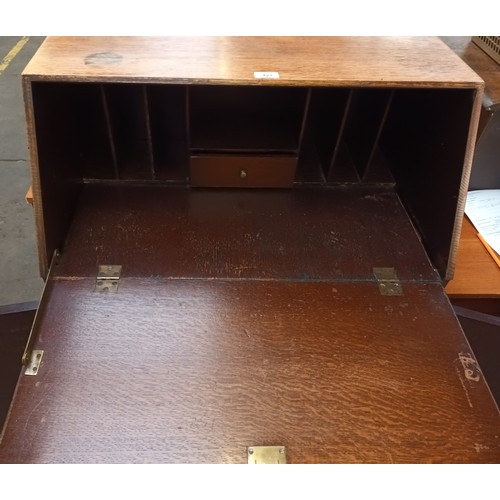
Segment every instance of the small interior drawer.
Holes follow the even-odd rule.
[[[226,187],[283,188],[292,187],[295,175],[297,156],[271,155],[266,156],[246,155],[232,155],[222,154],[220,155],[198,155],[190,157],[190,169],[191,185],[197,187]]]

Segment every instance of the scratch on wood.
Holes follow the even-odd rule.
[[[119,63],[123,60],[123,56],[119,54],[112,52],[102,52],[98,53],[89,54],[84,60],[84,64],[92,66],[101,66],[114,65]]]
[[[476,443],[475,442],[474,447],[477,453],[480,453],[481,451],[485,451],[489,450],[489,446],[485,445],[482,445],[478,443]]]
[[[459,359],[463,367],[466,379],[470,381],[478,382],[480,379],[480,371],[479,366],[477,362],[470,353],[463,354],[465,353],[459,353]]]
[[[471,400],[469,396],[468,390],[463,379],[459,369],[458,367],[455,367],[458,376],[465,393],[468,403],[471,408],[473,408],[473,406]]]
[[[26,436],[27,431],[30,420],[32,417],[37,411],[44,401],[45,397],[44,395],[41,395],[40,400],[31,410],[27,418],[26,419],[23,431],[23,435]],[[24,445],[31,449],[35,437],[31,433],[31,438],[27,445],[25,441]],[[40,432],[39,431],[39,427],[38,429],[35,425],[36,433]]]

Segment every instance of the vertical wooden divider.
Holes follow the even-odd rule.
[[[307,121],[309,115],[309,111],[312,91],[311,88],[308,88],[303,113],[302,120],[297,149],[297,155],[300,155],[304,135]]]
[[[378,129],[367,161],[364,167],[361,177],[363,179],[365,179],[368,173],[374,157],[376,150],[378,146],[379,140],[387,118],[394,94],[394,90],[391,91],[387,100],[384,111],[382,115]]]
[[[339,131],[336,139],[334,148],[328,169],[327,176],[328,181],[334,180],[335,176],[335,171],[339,166],[341,171],[346,170],[345,166],[339,165],[339,161],[344,160],[340,158],[342,148],[344,139],[346,126],[351,108],[352,100],[353,102],[354,89],[350,89],[345,105],[344,111],[341,122]],[[352,175],[353,179],[359,182],[359,176],[357,170],[353,167],[350,173]]]
[[[191,180],[191,173],[190,169],[192,152],[191,154],[191,133],[190,128],[191,130],[190,121],[190,87],[186,85],[185,90],[185,96],[184,94],[185,102],[185,109],[186,143],[188,151],[188,175],[189,183]]]
[[[100,87],[101,95],[101,99],[105,117],[106,125],[107,132],[109,141],[114,171],[116,180],[120,179],[120,173],[119,173],[116,149],[113,133],[108,104],[107,99],[106,92],[104,87],[101,83]]]
[[[145,121],[146,129],[148,144],[148,157],[151,175],[151,180],[156,180],[155,161],[154,155],[153,140],[151,126],[150,109],[149,104],[148,89],[146,85],[143,85],[142,88],[143,93],[144,109]]]
[[[364,179],[368,171],[369,162],[373,160],[377,142],[381,134],[381,130],[387,114],[392,95],[392,90],[374,88],[376,89],[353,89],[349,107],[347,113],[342,135],[341,146],[346,146],[346,153],[350,158],[360,180]]]

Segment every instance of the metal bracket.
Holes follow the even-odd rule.
[[[47,298],[50,284],[51,283],[54,271],[58,264],[60,256],[60,252],[56,249],[53,254],[45,282],[43,288],[39,305],[36,311],[25,349],[22,356],[22,363],[24,366],[28,366],[32,359],[33,348],[41,319]],[[31,375],[35,375],[37,373],[28,373]],[[40,352],[44,351],[37,351]]]
[[[121,275],[122,267],[121,265],[99,265],[98,270],[94,292],[105,293],[116,293],[118,289],[119,280]]]
[[[402,287],[396,272],[394,268],[373,267],[373,273],[378,283],[379,289],[381,295],[390,296],[402,296],[403,292]]]
[[[283,446],[253,446],[247,448],[248,464],[287,464],[286,452],[286,448]]]
[[[43,350],[31,350],[30,358],[25,370],[25,375],[37,376],[44,352]]]

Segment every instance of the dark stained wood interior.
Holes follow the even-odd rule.
[[[380,147],[394,177],[402,200],[420,233],[431,259],[443,278],[451,278],[447,273],[457,213],[457,199],[462,185],[462,167],[469,130],[469,121],[474,99],[473,93],[462,90],[453,90],[446,92],[441,89],[429,90],[417,94],[411,91],[395,92],[392,105],[386,120],[385,128],[380,139]]]
[[[236,152],[253,152],[257,153],[276,152],[296,153],[299,149],[300,135],[304,118],[306,114],[307,88],[245,87],[203,86],[193,86],[188,88],[189,103],[190,149],[196,152],[219,152],[223,151]]]
[[[359,178],[356,171],[353,167],[352,162],[344,158],[336,162],[336,160],[341,153],[342,139],[345,123],[349,114],[350,103],[354,92],[352,89],[315,89],[310,104],[310,117],[308,124],[313,130],[315,146],[317,150],[323,172],[329,181],[352,182],[358,182]]]
[[[222,190],[175,188],[149,185],[137,186],[90,184],[85,186],[73,224],[68,234],[56,274],[62,276],[94,276],[99,264],[122,264],[127,276],[145,276],[309,280],[373,280],[373,267],[394,267],[401,280],[439,281],[397,196],[391,190],[360,187],[319,189],[311,188],[288,190]]]
[[[370,166],[376,151],[378,147],[378,143],[392,99],[393,91],[386,89],[364,89],[354,91],[349,102],[349,108],[342,139],[349,153],[360,179],[364,179],[370,170]]]
[[[189,154],[188,141],[189,143],[187,108],[187,90],[185,86],[167,85],[148,85],[147,90],[147,96],[149,107],[150,128],[153,145],[153,155],[155,178],[162,181],[180,182],[185,183],[189,181]]]
[[[110,123],[110,138],[111,144],[116,153],[116,159],[120,179],[127,179],[142,180],[155,178],[152,140],[151,136],[148,104],[145,87],[140,85],[133,86],[127,85],[108,85],[103,87],[106,96],[105,100]]]
[[[364,89],[332,88],[175,85],[84,84],[33,82],[41,190],[44,207],[47,257],[61,245],[76,197],[74,193],[84,180],[121,180],[127,182],[145,181],[200,186],[244,187],[245,183],[232,179],[239,155],[259,164],[259,158],[269,158],[270,165],[283,163],[282,155],[297,158],[296,168],[280,181],[262,165],[263,173],[252,186],[265,187],[341,184],[394,185],[423,240],[432,261],[442,278],[449,277],[449,258],[452,253],[455,223],[474,93],[472,89]],[[200,168],[200,158],[209,163],[213,154],[223,157],[224,169]]]

